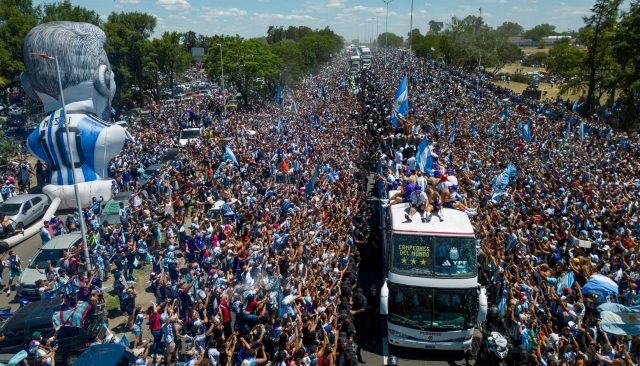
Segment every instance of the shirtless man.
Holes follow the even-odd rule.
[[[404,216],[410,223],[414,214],[419,210],[421,211],[421,221],[426,222],[425,212],[427,211],[428,199],[427,194],[421,190],[423,188],[416,184],[416,186],[410,197],[411,202],[411,206],[409,214]]]
[[[17,222],[10,217],[8,216],[4,213],[0,213],[0,225],[2,225],[3,231],[6,236],[6,237],[10,237],[16,233],[18,233],[22,232],[24,236],[24,231],[23,229],[19,229],[16,231],[14,226],[10,223],[13,222],[17,227]]]

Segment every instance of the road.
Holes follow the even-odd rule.
[[[398,357],[400,366],[408,365],[427,366],[464,366],[475,365],[474,360],[467,360],[463,352],[408,349],[389,345],[389,354]],[[375,252],[369,257],[364,257],[363,264],[359,276],[362,288],[367,289],[374,283],[380,288],[382,280],[381,272],[378,267],[377,263],[379,260]],[[383,364],[383,359],[382,340],[380,339],[374,344],[371,342],[361,342],[358,355],[361,364],[378,366]],[[23,268],[27,265],[28,261],[33,257],[42,244],[39,235],[35,235],[14,248],[18,255],[22,260]],[[14,290],[9,297],[6,294],[6,288],[3,287],[3,291],[0,295],[0,307],[9,306],[14,310],[18,309],[18,304],[10,302],[16,294]],[[3,285],[8,285],[8,270],[3,271]],[[145,333],[144,337],[149,337]]]

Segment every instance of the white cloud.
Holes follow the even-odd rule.
[[[108,18],[108,16],[106,15],[100,15],[100,18],[102,21],[106,21]]]
[[[427,11],[423,9],[424,10],[420,10],[419,13],[424,14],[428,13],[427,12]]]
[[[506,0],[499,0],[500,3],[505,3],[508,1]]]
[[[264,2],[262,3],[269,2],[269,0],[268,0],[258,0],[258,2]]]
[[[432,4],[427,2],[428,3],[423,4],[426,6],[432,6]]]
[[[214,8],[202,7],[206,12],[202,17],[206,19],[211,19],[223,16],[229,16],[238,17],[247,15],[247,11],[236,8],[222,9],[224,8]]]
[[[176,19],[187,20],[187,17],[182,15],[178,15],[172,14],[167,17],[171,19]]]
[[[345,14],[346,13],[370,13],[374,14],[377,12],[382,12],[386,15],[386,10],[383,8],[377,8],[362,6],[358,5],[360,6],[356,6],[349,8],[344,9]],[[393,12],[389,12],[389,15],[397,15],[397,13]]]
[[[293,9],[295,10],[290,11],[295,14],[306,13],[311,13],[314,11],[310,9],[297,10]]]
[[[274,14],[270,14],[254,13],[253,16],[255,18],[269,20],[310,20],[314,19],[312,16],[308,15],[292,15]]]
[[[327,7],[334,8],[343,8],[345,7],[344,3],[348,0],[329,0],[329,2],[327,5]]]
[[[584,7],[572,6],[568,6],[564,3],[561,3],[561,7],[554,7],[553,10],[554,13],[563,15],[560,17],[564,18],[568,15],[584,15],[586,14],[590,11],[590,7],[586,6]]]
[[[115,7],[113,8],[122,8],[122,5],[117,4],[113,6]]]
[[[120,0],[120,3],[138,3],[141,1],[139,0]]]
[[[156,4],[168,10],[185,10],[190,8],[191,6],[187,0],[157,0]]]
[[[526,7],[513,6],[511,9],[514,12],[534,12],[538,10],[532,8]]]

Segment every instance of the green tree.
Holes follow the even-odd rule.
[[[281,59],[283,68],[280,80],[283,84],[291,86],[300,80],[306,72],[303,54],[297,43],[292,40],[284,40],[271,44],[269,47],[271,51]]]
[[[526,66],[538,65],[538,67],[540,67],[548,64],[549,56],[549,54],[544,52],[536,52],[527,57],[523,59],[523,65]]]
[[[320,64],[329,61],[332,53],[336,51],[335,40],[326,34],[314,34],[303,37],[298,44],[301,52],[305,59],[305,65],[310,68],[315,69]]]
[[[282,67],[282,60],[276,55],[270,51],[269,47],[254,39],[246,40],[238,37],[222,36],[217,40],[222,44],[223,52],[222,64],[225,72],[225,80],[236,87],[241,94],[245,105],[252,99],[269,94],[269,92],[262,83],[258,82],[257,78],[263,78],[268,85],[274,85],[278,80]],[[203,60],[208,75],[211,79],[220,81],[220,48],[215,46],[209,49],[207,54]]]
[[[156,84],[154,79],[153,70],[149,68],[147,64],[152,61],[148,52],[150,48],[149,39],[156,26],[156,18],[150,14],[136,12],[122,13],[112,12],[103,26],[107,39],[105,48],[115,75],[116,84],[120,87],[115,99],[114,105],[125,105],[130,108],[134,99],[142,101],[145,88]],[[133,91],[126,87],[134,85]]]
[[[450,38],[452,48],[445,53],[451,63],[469,68],[487,65],[495,63],[497,57],[496,46],[498,39],[496,32],[486,25],[481,17],[471,15],[461,19],[454,16],[441,34]]]
[[[518,46],[510,42],[502,40],[497,43],[496,49],[496,53],[497,53],[494,65],[494,74],[507,64],[513,63],[519,60],[522,60],[524,56],[522,49]]]
[[[572,46],[567,43],[562,42],[549,49],[548,67],[546,68],[551,72],[556,73],[568,79],[575,77],[582,79],[585,75],[585,70],[587,51],[576,46]]]
[[[443,22],[439,22],[434,20],[430,20],[429,23],[429,30],[427,34],[434,35],[438,35],[443,28],[444,27],[444,23]]]
[[[597,0],[591,9],[592,15],[584,18],[585,26],[581,31],[581,39],[587,46],[588,51],[587,58],[587,64],[589,69],[587,94],[585,104],[585,109],[590,109],[594,103],[594,98],[598,82],[602,87],[604,84],[601,76],[606,76],[610,74],[607,70],[612,70],[611,46],[615,35],[615,31],[619,10],[622,0]]]
[[[538,25],[522,34],[522,37],[535,41],[539,41],[546,37],[551,36],[555,34],[555,26],[546,23],[544,24]]]
[[[430,54],[432,59],[438,59],[441,53],[440,50],[440,43],[442,36],[432,35],[428,34],[425,36],[415,36],[413,43],[413,49],[417,57],[426,57]]]
[[[18,144],[13,137],[6,136],[5,131],[0,131],[0,166],[5,166],[12,160],[13,160],[18,152],[18,148],[19,144]]]
[[[516,37],[521,35],[524,33],[524,29],[520,24],[506,21],[503,24],[497,27],[496,30],[499,35],[506,37]]]
[[[546,48],[546,41],[542,40],[540,40],[537,47],[538,49],[542,49]]]
[[[402,46],[403,42],[403,37],[402,37],[390,32],[386,32],[379,35],[377,40],[377,44],[381,45],[382,48],[386,45],[390,48],[396,48]]]
[[[22,48],[24,39],[30,30],[37,25],[38,20],[31,0],[0,0],[0,76],[10,80],[16,80],[16,77],[24,70],[23,55]]]
[[[640,50],[637,48],[640,43],[640,1],[634,0],[630,5],[629,11],[623,14],[617,27],[617,31],[613,39],[612,52],[612,56],[619,66],[617,69],[616,80],[618,86],[622,88],[623,109],[622,127],[628,130],[634,129],[638,122],[638,116],[636,108],[637,104],[637,96],[640,91]]]
[[[99,14],[92,10],[90,10],[80,6],[74,6],[70,0],[65,0],[61,2],[51,3],[45,3],[38,6],[35,10],[39,20],[39,23],[45,23],[55,21],[69,21],[90,23],[95,25],[101,27],[103,23]]]
[[[154,63],[157,67],[158,71],[162,73],[164,77],[168,82],[169,89],[173,91],[176,76],[187,70],[191,64],[192,56],[180,42],[181,38],[181,34],[176,32],[164,32],[160,38],[152,40],[150,45],[154,58]],[[155,84],[157,91],[159,83],[157,81]]]

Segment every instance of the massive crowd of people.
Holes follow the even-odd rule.
[[[153,339],[139,354],[138,364],[144,365],[161,355],[168,365],[183,357],[190,366],[207,360],[212,365],[356,365],[358,342],[379,340],[378,288],[361,288],[358,280],[361,252],[380,245],[366,229],[376,220],[367,204],[367,177],[379,162],[384,169],[383,186],[400,190],[398,197],[382,197],[384,204],[413,201],[426,221],[443,206],[467,211],[476,231],[480,280],[489,292],[490,322],[504,326],[516,351],[512,359],[519,365],[636,364],[640,361],[640,337],[607,335],[599,326],[597,306],[608,301],[635,306],[640,279],[637,263],[639,168],[636,158],[639,145],[625,134],[614,131],[589,110],[577,115],[574,103],[558,99],[535,101],[486,81],[483,75],[397,52],[352,79],[346,72],[346,62],[342,57],[283,93],[281,106],[269,101],[240,107],[222,118],[223,102],[219,96],[167,102],[154,107],[152,118],[127,123],[133,138],[110,164],[113,193],[132,192],[128,202],[120,206],[117,223],[100,220],[100,197],[84,216],[92,239],[91,250],[99,271],[82,274],[83,253],[79,249],[48,269],[51,281],[38,283],[44,297],[60,294],[99,302],[89,284],[109,275],[112,260],[122,309],[128,314],[134,349],[142,344],[141,327],[149,326]],[[157,302],[137,303],[133,274],[134,266],[152,266],[151,283]],[[397,128],[391,126],[394,96],[403,76],[409,74],[409,112],[396,118]],[[610,277],[620,290],[604,296],[584,293],[583,288],[595,273]],[[426,136],[430,144],[434,165],[417,174],[416,149]],[[200,137],[184,146],[178,143],[179,130],[188,126],[202,126]],[[155,173],[145,171],[176,147],[180,151]],[[511,172],[506,186],[497,183],[509,165]],[[77,223],[70,219],[65,231],[75,230]],[[527,124],[530,136],[524,137],[522,126]]]

